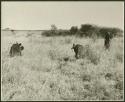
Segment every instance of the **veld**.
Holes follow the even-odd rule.
[[[2,31],[1,34],[1,75],[1,100],[5,101],[12,100],[10,101],[19,100],[37,100],[35,101],[42,100],[123,100],[123,74],[124,70],[123,63],[124,63],[123,58],[123,37],[114,37],[111,41],[111,47],[109,51],[104,49],[104,39],[98,38],[94,40],[90,38],[79,37],[71,36],[59,36],[49,37],[41,36],[41,32],[33,31],[31,35],[26,31],[16,31],[14,36],[10,31]],[[90,48],[87,53],[85,58],[81,59],[75,59],[75,54],[71,48],[73,43],[76,43],[84,45],[89,44]],[[17,41],[21,42],[25,49],[22,52],[22,56],[19,56],[11,58],[9,56],[9,51],[11,44]]]

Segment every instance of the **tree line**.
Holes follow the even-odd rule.
[[[49,30],[44,31],[43,30],[42,35],[47,36],[67,36],[72,35],[80,37],[91,37],[95,36],[100,37],[105,37],[105,35],[108,31],[109,32],[111,37],[119,36],[123,36],[123,30],[119,29],[120,28],[108,27],[100,27],[96,25],[90,24],[81,24],[81,26],[79,29],[77,26],[73,26],[68,30],[59,29],[53,24],[52,26],[51,24],[51,29]]]

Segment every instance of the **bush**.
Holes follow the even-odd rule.
[[[49,31],[44,31],[43,30],[42,35],[47,36],[66,36],[70,35],[70,31],[66,30],[59,30],[55,31],[47,30]]]
[[[70,35],[70,31],[68,30],[58,30],[57,33],[57,35],[61,36],[59,35],[63,36],[67,36]]]
[[[106,33],[109,32],[111,36],[110,37],[112,38],[116,36],[123,36],[123,31],[121,29],[117,28],[100,27],[99,27],[95,25],[89,24],[82,24],[80,29],[79,30],[77,26],[73,26],[68,30],[56,29],[58,28],[54,25],[52,25],[50,30],[47,30],[42,33],[42,35],[47,36],[61,36],[74,35],[82,37],[92,37],[94,41],[97,37],[102,37],[104,38]]]
[[[52,36],[53,33],[49,30],[47,31],[43,31],[41,35],[46,36]]]
[[[99,28],[97,26],[89,24],[82,24],[80,30],[84,36],[86,36],[90,37],[94,34],[98,34],[98,30]],[[81,35],[81,34],[80,33],[80,35]]]
[[[77,26],[72,26],[70,30],[71,35],[77,34],[76,33],[78,30]]]
[[[110,28],[105,27],[101,28],[99,32],[101,34],[98,36],[105,37],[105,35],[108,31],[110,34],[111,39],[112,38],[116,36],[122,35],[123,31],[117,28]]]

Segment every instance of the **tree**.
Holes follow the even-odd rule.
[[[54,23],[53,25],[52,23],[51,28],[51,33],[53,34],[57,34],[57,28]]]
[[[58,28],[54,25],[56,24],[52,24],[51,26],[51,30],[56,31],[57,29]]]
[[[80,29],[82,36],[91,36],[94,29],[94,27],[92,25],[88,24],[82,24]]]
[[[70,33],[73,34],[71,35],[76,34],[77,30],[78,32],[78,27],[76,26],[72,26],[70,30]]]

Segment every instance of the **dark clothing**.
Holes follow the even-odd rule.
[[[107,33],[105,37],[105,41],[104,45],[106,49],[109,49],[110,45],[110,35],[108,34]]]

